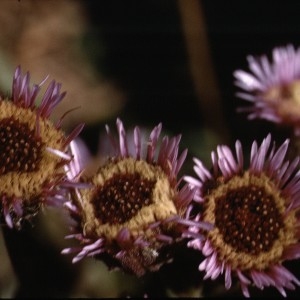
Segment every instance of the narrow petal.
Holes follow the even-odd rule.
[[[225,270],[225,287],[226,289],[230,289],[231,285],[232,285],[231,273],[231,269],[229,265],[226,265]]]

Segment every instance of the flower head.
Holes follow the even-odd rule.
[[[245,111],[249,113],[249,119],[253,119],[257,118],[266,119],[273,122],[293,128],[296,135],[300,135],[300,49],[296,49],[291,45],[283,47],[274,48],[271,63],[265,55],[258,58],[252,56],[248,56],[248,61],[250,72],[246,72],[242,70],[238,70],[233,73],[237,81],[234,83],[244,91],[237,94],[239,97],[251,102],[251,106],[240,108],[240,111]]]
[[[14,73],[11,98],[0,98],[0,196],[0,203],[1,219],[10,227],[21,228],[23,220],[30,220],[44,205],[57,205],[64,200],[64,189],[60,188],[67,179],[63,166],[70,161],[71,157],[67,153],[70,141],[77,136],[84,125],[77,126],[70,135],[66,136],[60,128],[61,120],[54,125],[49,118],[54,108],[63,98],[66,94],[60,92],[61,85],[52,80],[41,100],[40,106],[36,104],[40,88],[45,81],[30,88],[30,76],[28,72],[23,77],[19,66]]]
[[[163,264],[173,258],[169,250],[173,243],[181,241],[190,224],[194,224],[185,218],[188,206],[194,196],[194,190],[185,185],[181,187],[178,175],[187,153],[185,149],[178,158],[180,136],[170,138],[165,135],[159,147],[159,138],[162,128],[161,123],[153,129],[148,140],[142,138],[139,126],[135,127],[132,135],[126,133],[122,122],[117,118],[117,125],[119,140],[115,139],[108,126],[106,127],[109,139],[113,147],[114,151],[96,173],[82,182],[78,181],[78,185],[91,184],[89,188],[84,186],[75,190],[74,196],[66,205],[76,222],[73,233],[69,237],[78,239],[80,243],[79,247],[64,249],[62,253],[66,254],[75,252],[74,263],[87,256],[93,256],[104,261],[111,268],[119,268],[139,276],[143,275],[147,271],[155,271]],[[72,146],[75,159],[70,165],[69,172],[70,180],[81,174],[80,158],[78,145],[74,142]],[[205,227],[205,224],[196,223],[196,225]],[[134,139],[128,139],[130,135]]]
[[[300,188],[299,156],[290,162],[285,159],[289,143],[287,139],[277,150],[274,142],[271,146],[271,136],[267,135],[260,146],[254,140],[251,150],[250,164],[248,168],[244,168],[244,157],[241,143],[236,141],[236,158],[231,150],[225,145],[217,147],[217,152],[212,152],[212,171],[207,170],[198,158],[194,158],[197,177],[185,177],[186,181],[191,185],[198,188],[195,199],[202,206],[202,211],[197,214],[197,219],[214,224],[214,228],[205,234],[206,240],[194,239],[189,242],[188,246],[201,250],[205,258],[198,269],[206,272],[205,278],[216,279],[220,274],[225,273],[225,288],[230,289],[232,282],[232,274],[236,275],[239,280],[244,296],[249,296],[249,286],[253,285],[261,289],[268,286],[276,287],[282,295],[286,295],[285,289],[294,289],[296,285],[300,285],[299,280],[282,264],[286,261],[299,258],[300,254],[299,231],[299,223]],[[199,231],[194,227],[195,232]]]

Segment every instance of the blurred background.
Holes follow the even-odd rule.
[[[3,97],[10,94],[13,73],[17,65],[21,65],[23,72],[30,71],[32,82],[38,83],[48,75],[62,84],[62,89],[68,93],[55,112],[52,118],[57,119],[68,110],[77,108],[64,118],[63,129],[68,132],[80,122],[85,122],[86,126],[81,135],[94,157],[99,151],[99,138],[104,132],[104,125],[108,124],[114,129],[117,116],[121,118],[128,130],[137,124],[148,131],[162,121],[164,133],[173,135],[182,134],[181,147],[190,149],[184,172],[192,172],[192,157],[197,156],[206,163],[210,158],[210,153],[219,143],[226,143],[232,146],[236,139],[240,139],[247,150],[254,139],[261,140],[269,132],[280,141],[286,138],[286,132],[270,123],[257,120],[248,122],[245,115],[236,113],[236,108],[244,103],[235,96],[237,89],[234,85],[233,72],[238,69],[247,69],[246,55],[270,54],[274,47],[292,44],[298,48],[300,37],[300,24],[299,19],[300,1],[279,1],[270,3],[265,1],[171,0],[112,0],[108,1],[78,0],[0,0],[0,90]],[[84,297],[159,296],[175,297],[186,296],[241,296],[238,287],[226,292],[223,287],[224,278],[213,282],[202,282],[202,275],[196,268],[201,260],[198,253],[178,247],[175,261],[155,274],[150,274],[140,279],[115,271],[110,273],[101,262],[89,259],[72,266],[71,257],[60,256],[61,249],[67,245],[64,236],[68,231],[63,213],[53,210],[38,216],[37,225],[20,232],[8,231],[3,227],[0,236],[0,297]],[[272,290],[263,294],[278,297],[279,293]],[[295,274],[299,276],[299,265],[294,264]],[[258,291],[252,291],[256,295],[260,295]]]

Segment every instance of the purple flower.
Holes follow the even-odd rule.
[[[194,159],[195,164],[194,169],[197,177],[186,176],[185,180],[193,187],[197,188],[194,211],[197,220],[208,222],[214,224],[214,228],[205,234],[206,238],[204,240],[196,238],[188,242],[188,246],[200,250],[205,258],[199,266],[199,270],[204,271],[205,275],[204,279],[210,278],[213,280],[225,273],[225,286],[228,290],[232,284],[232,275],[236,276],[240,283],[244,296],[249,297],[249,286],[253,285],[261,289],[270,286],[276,287],[282,295],[286,296],[285,289],[294,289],[300,282],[284,265],[285,261],[300,258],[299,225],[300,186],[299,156],[290,162],[286,158],[289,142],[287,139],[278,149],[271,142],[271,138],[269,134],[263,141],[260,146],[254,140],[251,150],[249,167],[244,168],[244,157],[241,143],[237,141],[235,145],[235,154],[225,145],[217,147],[217,151],[212,153],[212,170],[206,169],[198,158]],[[191,226],[190,230],[198,233],[199,229]],[[201,212],[196,208],[198,204],[201,208]]]
[[[194,189],[189,188],[187,184],[181,186],[182,180],[177,177],[186,157],[187,149],[179,155],[179,148],[180,136],[170,138],[165,135],[160,142],[161,124],[154,128],[147,139],[141,133],[140,127],[136,126],[132,132],[126,133],[122,122],[117,118],[118,140],[116,140],[107,125],[108,141],[112,146],[112,150],[106,162],[101,165],[96,173],[86,179],[82,174],[84,165],[80,162],[80,145],[75,142],[71,143],[74,158],[69,167],[69,178],[74,180],[74,186],[73,197],[66,205],[75,223],[68,238],[74,238],[79,240],[80,246],[67,248],[62,251],[63,254],[76,253],[73,259],[74,263],[85,257],[92,256],[105,262],[109,268],[120,268],[141,277],[148,271],[157,271],[163,264],[172,260],[172,245],[184,239],[184,235],[195,234],[187,229],[192,225],[204,228],[209,226],[200,222],[193,222],[186,219],[188,207],[194,195]],[[198,238],[201,234],[196,234]]]
[[[272,62],[269,61],[266,55],[256,58],[252,56],[248,56],[248,61],[250,72],[246,72],[242,70],[235,71],[234,75],[236,79],[235,84],[244,91],[236,94],[241,98],[250,102],[251,105],[238,109],[242,112],[248,112],[248,118],[253,119],[257,118],[264,119],[286,126],[293,128],[296,135],[300,135],[300,49],[296,49],[291,44],[284,47],[278,47],[273,50]]]
[[[30,86],[30,76],[28,72],[23,77],[19,66],[14,75],[12,89],[12,96],[8,98],[0,98],[0,187],[0,203],[1,219],[10,227],[21,228],[22,222],[30,219],[35,215],[46,205],[58,205],[64,201],[66,192],[62,185],[69,180],[64,172],[64,165],[68,163],[71,158],[68,153],[69,143],[81,132],[83,124],[78,125],[67,138],[60,128],[62,118],[54,125],[49,118],[54,108],[63,98],[66,94],[60,92],[61,85],[52,80],[41,100],[40,106],[36,104],[40,89],[45,80],[41,84]]]

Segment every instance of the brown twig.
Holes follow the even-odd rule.
[[[195,89],[197,95],[203,123],[205,127],[213,131],[224,144],[229,140],[229,134],[226,122],[225,122],[221,103],[221,99],[213,64],[210,51],[209,43],[206,30],[205,21],[201,5],[201,1],[197,0],[178,0],[178,6],[182,24],[182,28],[186,44],[190,70]]]

